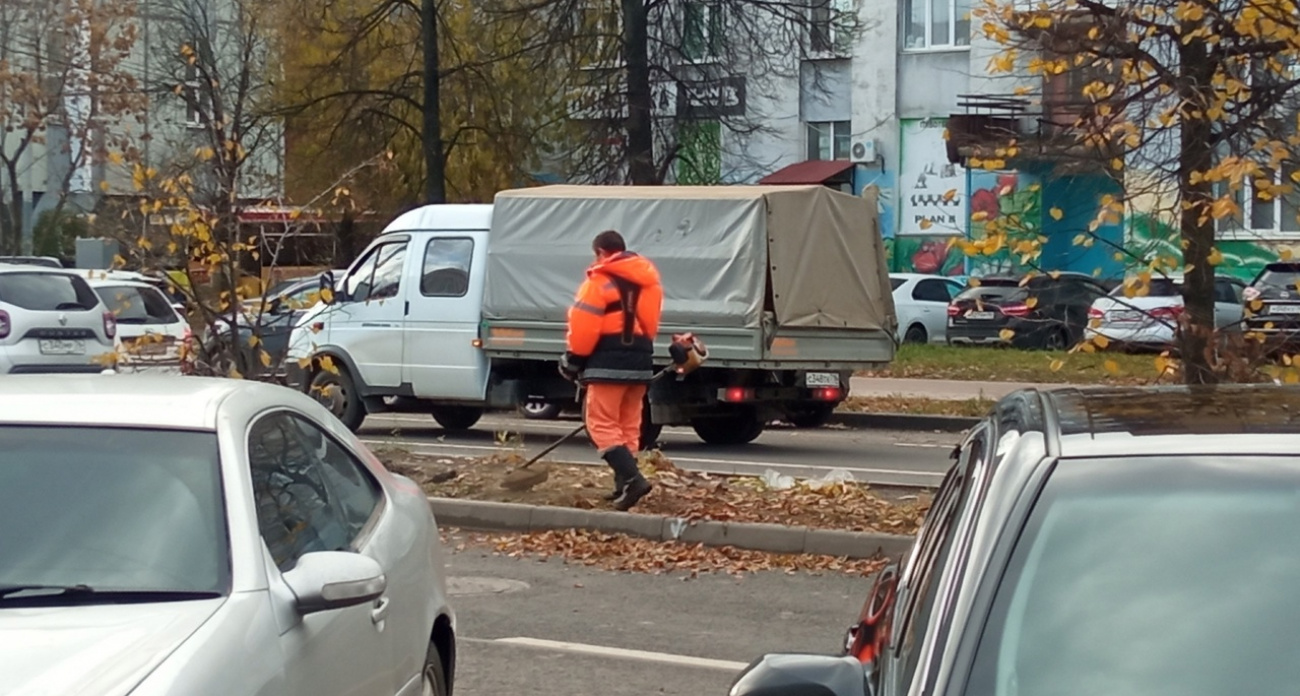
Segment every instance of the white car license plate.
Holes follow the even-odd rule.
[[[1275,304],[1269,306],[1268,311],[1274,314],[1300,314],[1300,304]]]
[[[85,353],[85,341],[82,339],[38,339],[38,343],[40,352],[45,355],[79,355]]]
[[[992,320],[995,316],[994,312],[988,311],[971,311],[966,314],[966,318],[969,320]]]
[[[808,372],[805,376],[805,384],[809,387],[839,387],[839,373]]]
[[[1140,322],[1146,317],[1143,312],[1135,310],[1124,310],[1110,313],[1110,319],[1115,322]]]

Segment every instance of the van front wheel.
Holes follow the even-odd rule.
[[[366,410],[349,373],[344,368],[338,368],[337,371],[321,370],[316,373],[311,382],[310,393],[320,403],[324,406],[350,430],[355,432],[359,429],[366,416]]]

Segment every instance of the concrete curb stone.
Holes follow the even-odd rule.
[[[871,428],[914,431],[925,431],[934,430],[946,432],[962,432],[976,425],[981,419],[972,417],[893,413],[874,413],[836,412],[828,422],[850,428],[867,429]]]
[[[439,526],[525,532],[575,528],[608,533],[620,533],[660,541],[675,541],[789,554],[804,553],[863,559],[884,555],[897,560],[911,548],[913,537],[909,536],[839,530],[832,530],[764,523],[725,522],[705,520],[691,521],[664,516],[558,507],[445,498],[429,496],[430,504]]]

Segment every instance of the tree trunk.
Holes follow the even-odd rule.
[[[1215,242],[1215,221],[1209,216],[1209,207],[1215,196],[1211,184],[1203,180],[1192,184],[1192,173],[1205,171],[1213,161],[1211,122],[1203,116],[1183,119],[1180,129],[1180,147],[1178,181],[1180,199],[1183,204],[1181,212],[1181,231],[1186,269],[1184,277],[1183,292],[1186,319],[1179,342],[1185,382],[1190,385],[1215,383],[1219,380],[1211,362],[1215,336],[1214,297],[1214,268],[1209,261]],[[1180,47],[1179,53],[1181,80],[1179,95],[1189,110],[1203,111],[1210,100],[1212,68],[1207,57],[1207,47],[1203,41],[1195,40]]]
[[[653,185],[659,183],[654,164],[654,147],[651,115],[653,103],[650,80],[650,70],[648,56],[648,12],[645,0],[622,0],[624,31],[623,48],[627,74],[627,117],[625,124],[627,139],[625,147],[630,182],[635,185]]]
[[[5,172],[9,190],[8,195],[9,201],[5,203],[0,203],[0,253],[9,254],[21,253],[15,249],[20,249],[23,223],[22,194],[18,184],[17,160],[4,162]]]
[[[446,203],[443,141],[441,136],[440,113],[440,94],[439,55],[437,36],[437,13],[436,0],[421,0],[424,86],[422,144],[426,170],[425,204]]]

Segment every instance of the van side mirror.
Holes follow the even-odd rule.
[[[839,657],[811,654],[767,654],[757,660],[744,670],[733,683],[728,696],[803,696],[809,694],[822,694],[828,696],[867,696],[869,692],[865,667],[857,659],[847,656]]]
[[[321,299],[327,304],[333,304],[343,300],[341,291],[336,289],[336,280],[332,271],[327,271],[320,276],[319,285]],[[330,298],[329,301],[325,301],[326,296]],[[324,293],[327,289],[330,293]]]

